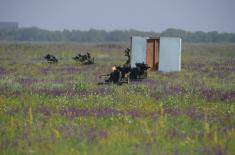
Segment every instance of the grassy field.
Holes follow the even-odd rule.
[[[56,44],[48,43],[0,43],[0,154],[4,155],[23,154],[57,154],[61,155],[94,154],[106,155],[145,154],[174,154],[178,155],[185,154],[218,154],[235,154],[235,44],[184,44],[182,54],[182,71],[178,73],[172,73],[148,72],[148,79],[120,86],[116,85],[97,85],[101,80],[98,76],[110,72],[112,65],[124,63],[126,59],[122,50],[130,45],[124,44],[90,44],[60,43]],[[77,64],[71,59],[81,51],[85,52],[89,51],[95,58],[95,64],[86,66]],[[58,64],[48,64],[42,57],[48,53],[53,54],[60,59]]]

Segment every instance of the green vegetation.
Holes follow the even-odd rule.
[[[195,43],[226,42],[230,42],[235,43],[235,33],[219,33],[215,31],[211,32],[204,32],[200,31],[196,32],[188,32],[183,30],[170,28],[160,33],[152,32],[145,32],[134,30],[116,30],[108,32],[103,30],[99,30],[91,29],[87,31],[74,30],[70,31],[69,30],[57,31],[52,31],[40,29],[35,27],[29,28],[19,28],[11,29],[13,28],[5,29],[0,29],[0,41],[27,41],[50,42],[75,42],[86,43],[109,42],[129,42],[131,36],[135,35],[138,36],[155,36],[153,37],[160,36],[180,37],[185,41],[183,42]]]
[[[182,56],[182,71],[178,73],[171,73],[149,72],[149,78],[144,80],[122,85],[96,85],[99,81],[99,75],[111,72],[112,65],[124,63],[126,58],[120,51],[129,45],[123,44],[83,44],[67,43],[63,44],[17,43],[0,43],[0,155],[15,154],[98,154],[173,154],[235,154],[235,51],[235,44],[184,44]],[[71,58],[81,52],[89,51],[96,59],[94,65],[79,65]],[[42,57],[48,53],[55,55],[59,60],[58,64],[48,64]]]

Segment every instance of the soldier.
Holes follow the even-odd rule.
[[[44,57],[48,62],[49,63],[57,63],[58,61],[58,59],[54,56],[50,54],[48,54]]]
[[[144,62],[142,63],[138,63],[134,64],[136,65],[136,67],[131,69],[130,74],[130,79],[132,80],[136,80],[144,78],[148,77],[147,76],[147,71],[150,67],[146,64]]]
[[[128,58],[125,64],[123,65],[127,66],[130,66],[130,48],[126,48],[125,51],[125,56],[129,57]]]
[[[91,58],[91,56],[89,52],[87,52],[87,53],[83,55],[79,53],[78,56],[77,56],[73,58],[75,61],[79,61],[81,64],[94,64],[94,58]]]
[[[91,59],[90,53],[88,51],[87,53],[87,58],[90,59]]]

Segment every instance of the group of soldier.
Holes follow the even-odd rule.
[[[104,82],[101,84],[108,83],[115,83],[120,84],[125,83],[129,83],[129,81],[141,80],[147,77],[147,71],[149,68],[149,66],[143,62],[144,63],[137,63],[136,62],[135,67],[131,67],[130,62],[130,54],[131,50],[128,48],[126,49],[125,50],[125,57],[126,55],[128,59],[127,60],[123,65],[113,66],[112,71],[110,74],[101,75],[100,77],[105,77],[105,82]],[[93,59],[88,51],[86,54],[78,54],[77,56],[73,57],[73,60],[82,64],[94,64],[94,57]],[[54,56],[50,54],[48,54],[44,57],[48,62],[49,63],[57,63],[58,61],[58,59]]]
[[[91,58],[91,56],[89,52],[88,52],[85,54],[84,55],[79,53],[77,56],[73,57],[73,60],[82,64],[94,64],[94,58]],[[48,63],[57,63],[58,61],[58,60],[54,55],[48,54],[44,57],[46,59]]]
[[[130,53],[131,51],[128,47],[125,51],[125,57],[126,55],[128,59],[127,60],[123,65],[115,66],[114,65],[112,69],[113,71],[109,74],[102,75],[99,77],[104,77],[106,78],[104,83],[100,83],[100,84],[109,83],[115,83],[120,84],[125,83],[129,83],[129,81],[132,81],[141,80],[147,77],[147,71],[149,68],[149,66],[143,62],[144,63],[136,63],[135,66],[137,67],[131,67],[130,62]]]

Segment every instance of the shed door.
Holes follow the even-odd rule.
[[[148,39],[147,42],[146,60],[146,63],[152,68],[150,69],[157,70],[158,70],[159,58],[159,39]]]

